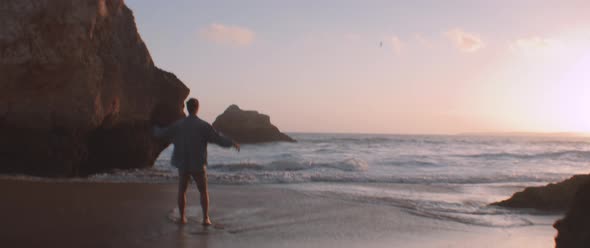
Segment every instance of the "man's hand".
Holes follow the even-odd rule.
[[[240,143],[239,145],[236,141],[235,143],[234,141],[233,146],[239,153],[240,151]]]

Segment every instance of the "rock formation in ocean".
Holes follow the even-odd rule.
[[[562,182],[549,184],[545,186],[535,187],[526,187],[523,191],[515,193],[512,197],[506,200],[494,203],[491,205],[513,208],[525,208],[536,209],[546,211],[565,211],[571,204],[578,189],[583,185],[590,182],[590,175],[576,175]]]
[[[291,142],[295,142],[295,140],[285,134],[280,132],[278,128],[271,123],[268,115],[261,114],[256,111],[248,111],[242,110],[236,105],[231,105],[213,122],[212,126],[222,133],[243,144],[252,143],[277,142],[280,141]]]
[[[168,124],[183,116],[182,105],[190,90],[174,75],[157,68],[137,30],[132,12],[127,8],[122,0],[1,0],[0,5],[0,78],[0,173],[23,173],[42,176],[61,176],[84,175],[114,168],[138,168],[152,165],[157,155],[167,145],[151,137],[151,124]]]
[[[556,239],[555,237],[556,248],[586,248],[590,246],[590,183],[586,183],[579,188],[572,202],[572,205],[563,219],[557,221],[554,225],[558,232]]]

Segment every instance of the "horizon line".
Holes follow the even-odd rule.
[[[505,136],[538,137],[590,137],[590,132],[577,132],[573,131],[561,132],[546,132],[524,131],[516,131],[494,132],[469,132],[447,133],[401,133],[367,132],[346,132],[332,131],[328,132],[316,131],[282,131],[283,133],[294,134],[334,134],[338,135],[340,134],[363,135],[389,135],[412,136]]]

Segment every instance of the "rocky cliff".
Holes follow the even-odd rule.
[[[554,226],[558,231],[557,237],[555,238],[556,248],[586,248],[590,246],[590,183],[586,183],[579,188],[573,200],[570,208],[565,217],[554,224]]]
[[[212,125],[219,131],[235,140],[239,143],[245,144],[250,143],[279,142],[277,141],[294,142],[296,141],[285,134],[280,132],[278,128],[271,123],[268,115],[261,114],[256,111],[248,111],[242,110],[236,105],[231,105],[219,116],[216,119]]]
[[[149,131],[152,123],[167,124],[183,116],[182,110],[183,102],[189,92],[188,88],[172,74],[161,70],[155,66],[145,45],[138,33],[132,13],[121,0],[2,0],[0,4],[0,140],[1,173],[23,173],[45,176],[60,176],[83,175],[115,168],[133,168],[150,166],[159,153],[166,145],[152,138]]]
[[[545,186],[535,187],[528,187],[524,190],[516,193],[510,198],[506,200],[491,204],[494,205],[512,208],[528,208],[549,211],[565,211],[571,204],[578,189],[583,185],[590,182],[590,175],[576,175],[562,182],[549,184]]]

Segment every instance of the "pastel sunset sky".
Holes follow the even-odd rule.
[[[211,122],[231,104],[237,104],[244,109],[254,109],[271,116],[271,121],[284,131],[300,132],[412,133],[435,134],[443,133],[528,131],[535,132],[590,132],[590,0],[415,0],[411,1],[343,0],[288,1],[270,0],[227,1],[173,0],[126,0],[127,4],[134,12],[138,28],[157,66],[174,73],[191,89],[191,96],[201,100],[201,118]]]

